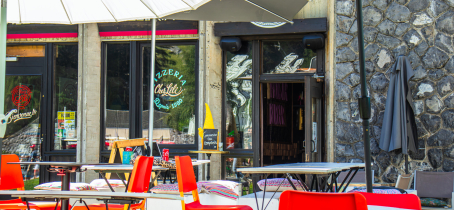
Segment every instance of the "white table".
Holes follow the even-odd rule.
[[[265,191],[266,189],[266,181],[269,174],[285,174],[286,178],[294,190],[298,190],[291,180],[293,174],[300,182],[301,187],[307,191],[313,191],[315,185],[315,191],[321,191],[326,192],[333,191],[333,186],[334,184],[336,193],[346,182],[346,186],[342,189],[345,190],[359,169],[365,167],[365,163],[338,163],[316,162],[309,162],[305,163],[300,163],[282,164],[262,167],[240,168],[236,171],[247,174],[265,174]],[[341,171],[350,170],[340,186],[337,183],[337,178]],[[309,189],[306,183],[302,179],[300,174],[303,174],[312,176],[312,182]],[[319,179],[323,176],[324,181],[319,184]],[[267,209],[263,202],[262,204],[262,209]],[[258,201],[256,196],[257,206],[257,209],[259,209]],[[255,196],[256,197],[255,187],[253,187]],[[327,182],[331,179],[331,183]],[[280,187],[281,183],[278,187]]]
[[[289,178],[292,173],[303,183],[299,175],[301,174],[312,175],[313,179],[312,180],[311,188],[309,189],[303,186],[307,190],[312,191],[315,183],[315,191],[332,191],[332,184],[336,184],[336,191],[344,185],[345,181],[347,186],[355,175],[358,170],[365,167],[365,163],[338,163],[316,162],[311,162],[309,163],[301,163],[283,164],[260,167],[242,168],[238,168],[237,171],[247,174],[286,174]],[[326,183],[321,185],[323,187],[327,184],[327,180],[328,180],[330,176],[333,181],[327,188],[319,189],[318,184],[318,175],[325,176],[329,176],[325,181]],[[337,177],[341,171],[345,171],[349,169],[349,172],[342,183],[338,188],[337,184]],[[292,182],[289,183],[293,186]],[[292,187],[296,190],[295,186]]]
[[[107,201],[108,200],[123,200],[132,202],[136,201],[138,202],[144,199],[149,198],[167,199],[178,200],[183,200],[184,198],[177,195],[158,194],[146,193],[125,193],[109,192],[87,191],[57,191],[35,190],[30,191],[0,191],[0,195],[10,195],[13,197],[19,197],[24,198],[27,203],[27,209],[29,209],[27,198],[43,199],[46,198],[53,198],[61,200],[68,200],[71,198],[84,199],[95,199]]]

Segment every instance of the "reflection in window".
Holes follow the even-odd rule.
[[[105,105],[106,109],[105,116],[106,129],[105,133],[106,137],[105,142],[105,149],[109,149],[109,147],[113,141],[129,139],[129,89],[130,67],[130,48],[129,43],[125,44],[114,43],[116,44],[106,44],[106,70]]]
[[[252,42],[243,42],[241,50],[235,53],[227,52],[226,77],[226,90],[227,94],[226,101],[226,135],[227,133],[226,143],[223,149],[252,149]]]
[[[310,49],[306,49],[301,41],[263,41],[263,73],[277,74],[286,73],[312,73],[316,71],[316,53]]]
[[[77,134],[76,130],[77,120],[76,118],[77,114],[77,90],[78,68],[78,45],[54,45],[54,73],[53,110],[55,133],[53,150],[72,149],[76,149],[77,145]]]
[[[156,52],[155,81],[154,92],[155,96],[154,101],[154,120],[153,139],[158,141],[161,144],[194,144],[195,136],[195,102],[196,98],[195,67],[196,58],[195,51],[195,45],[170,45],[168,46],[156,46]],[[143,74],[143,121],[142,125],[143,131],[143,137],[148,138],[149,114],[150,55],[151,48],[147,46],[142,48]]]

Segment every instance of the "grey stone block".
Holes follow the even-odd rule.
[[[382,12],[378,9],[374,7],[370,6],[363,8],[363,13],[364,17],[363,22],[364,25],[372,26],[376,26],[379,22],[380,23],[383,18],[383,16]]]
[[[452,131],[445,129],[441,129],[436,133],[428,138],[427,143],[428,146],[447,146],[452,144],[453,142],[454,135],[453,131]]]
[[[436,28],[440,31],[447,33],[451,35],[454,34],[454,11],[450,10],[442,15],[441,17],[437,19],[436,24]]]
[[[442,68],[449,58],[447,54],[444,52],[435,47],[431,47],[423,57],[422,60],[426,68],[430,69],[433,68]]]
[[[450,75],[445,77],[444,77],[438,82],[437,87],[438,92],[441,97],[443,97],[449,94],[453,91],[454,87],[454,77]]]
[[[429,162],[434,169],[435,169],[441,166],[442,164],[443,155],[442,154],[441,149],[431,149],[429,150],[428,151],[428,156]]]
[[[425,128],[431,132],[431,133],[435,133],[436,131],[440,129],[441,125],[441,117],[440,117],[436,115],[428,114],[425,114],[421,115],[420,119]]]
[[[409,9],[408,8],[404,6],[393,2],[389,7],[386,12],[385,14],[387,18],[394,22],[405,22],[409,20],[410,18],[411,13]]]

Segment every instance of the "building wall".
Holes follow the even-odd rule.
[[[371,148],[375,172],[375,181],[384,182],[395,182],[398,174],[404,173],[404,156],[396,152],[386,152],[380,149],[378,145],[386,100],[389,80],[389,70],[395,62],[398,55],[406,55],[409,59],[415,74],[411,81],[410,86],[413,96],[420,148],[418,152],[409,154],[410,170],[449,171],[454,171],[454,99],[453,87],[454,83],[454,52],[453,48],[454,22],[454,1],[450,0],[363,0],[364,28],[366,66],[368,85],[372,103],[371,134]],[[360,95],[358,56],[358,49],[355,2],[350,0],[335,0],[336,23],[335,80],[335,157],[336,162],[363,162],[364,154],[361,121],[359,117],[357,99]]]
[[[314,18],[328,17],[328,9],[327,4],[328,6],[328,0],[311,0],[295,15],[294,19]]]

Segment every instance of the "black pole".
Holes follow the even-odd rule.
[[[371,114],[371,107],[370,98],[367,91],[366,74],[365,68],[364,45],[363,23],[362,4],[362,0],[356,0],[357,22],[358,45],[359,59],[360,74],[361,90],[361,98],[358,99],[360,114],[361,118],[363,121],[363,136],[364,146],[365,160],[366,180],[367,192],[372,193],[372,177],[371,162],[370,139],[370,128],[369,121]]]

